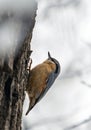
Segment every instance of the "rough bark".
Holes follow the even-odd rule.
[[[30,16],[31,20],[29,21],[31,21],[29,25],[29,30],[21,45],[18,50],[18,46],[17,46],[11,50],[11,52],[9,55],[7,54],[1,57],[0,55],[0,130],[20,130],[22,129],[21,124],[22,117],[23,105],[24,100],[25,96],[25,92],[24,92],[26,87],[27,79],[27,75],[28,75],[27,71],[27,67],[29,60],[31,52],[30,48],[30,44],[32,36],[32,33],[35,22],[36,12],[37,8],[37,4],[35,1],[35,7],[33,10],[32,16]]]

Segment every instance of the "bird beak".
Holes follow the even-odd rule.
[[[50,52],[48,52],[48,59],[51,59],[52,58],[50,54]]]

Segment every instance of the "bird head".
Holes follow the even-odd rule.
[[[51,55],[49,51],[48,53],[48,60],[50,60],[55,63],[56,67],[56,69],[54,73],[55,73],[55,78],[59,75],[60,71],[60,67],[61,69],[60,64],[55,58],[51,57]]]

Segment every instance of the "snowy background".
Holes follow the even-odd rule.
[[[48,51],[50,51],[51,55],[57,59],[58,59],[61,65],[61,72],[59,76],[55,82],[52,87],[46,95],[32,110],[26,117],[25,114],[28,108],[28,99],[27,95],[24,103],[23,120],[23,130],[91,130],[91,1],[89,0],[38,0],[38,8],[36,20],[36,23],[33,34],[32,43],[31,42],[33,52],[32,55],[33,62],[32,67],[46,59]],[[29,12],[31,12],[33,7],[31,0],[14,0],[12,3],[12,0],[0,0],[0,53],[3,53],[4,51],[9,52],[9,49],[15,46],[16,42],[19,43],[23,40],[25,35],[28,28],[29,16]]]

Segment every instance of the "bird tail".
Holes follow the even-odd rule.
[[[29,115],[28,114],[33,107],[33,105],[32,107],[30,103],[29,106],[29,107],[25,115]]]

